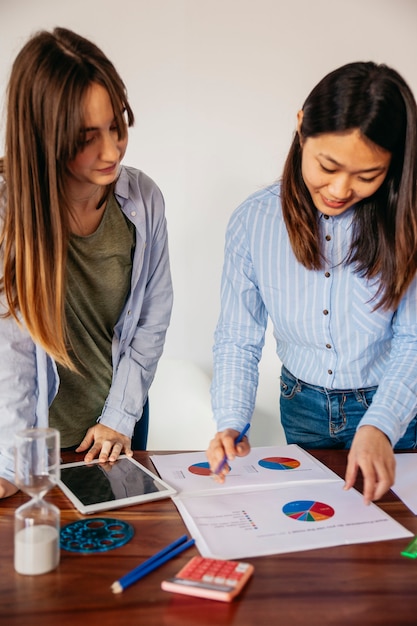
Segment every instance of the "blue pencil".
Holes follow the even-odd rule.
[[[236,438],[234,442],[235,446],[243,440],[243,438],[246,434],[250,426],[250,423],[247,423],[246,425]],[[226,464],[227,464],[228,460],[227,455],[226,454],[223,459],[217,468],[215,472],[216,475],[219,474]]]
[[[148,559],[118,580],[114,582],[111,586],[113,593],[120,593],[129,586],[142,578],[174,557],[190,547],[196,543],[194,539],[187,541],[187,536],[184,535]]]

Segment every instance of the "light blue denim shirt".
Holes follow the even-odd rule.
[[[136,244],[133,262],[130,294],[114,330],[112,347],[113,369],[113,380],[99,422],[127,436],[131,437],[136,421],[142,416],[142,410],[162,352],[167,328],[169,324],[173,300],[168,250],[167,231],[162,194],[153,181],[143,173],[133,168],[122,167],[115,191],[116,197],[124,213],[136,227]],[[13,438],[15,432],[23,428],[48,426],[48,409],[58,390],[59,380],[55,363],[40,346],[35,344],[24,327],[18,325],[12,318],[0,318],[0,476],[13,482],[14,468]]]
[[[379,386],[372,403],[361,422],[376,426],[386,434],[394,445],[405,431],[409,422],[417,412],[417,284],[415,279],[396,311],[374,310],[378,282],[365,279],[343,262],[351,242],[353,208],[336,217],[320,215],[319,219],[323,250],[326,258],[325,268],[318,271],[308,270],[297,261],[293,253],[282,214],[279,185],[275,184],[250,196],[232,215],[227,231],[221,297],[221,312],[215,334],[212,394],[213,408],[218,430],[229,428],[241,430],[252,417],[258,381],[258,365],[261,355],[268,315],[272,322],[278,357],[293,375],[308,383],[332,389],[350,389]]]

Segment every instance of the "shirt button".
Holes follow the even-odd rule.
[[[329,219],[329,215],[326,214],[322,217],[324,217],[324,219],[328,220]]]
[[[325,276],[326,278],[330,277],[330,273],[329,272],[325,272]]]
[[[326,308],[324,311],[323,309],[323,314],[326,315],[328,315],[329,312]]]
[[[325,239],[327,240],[325,241],[330,241],[331,240],[331,236],[330,235],[326,235]]]
[[[332,370],[329,369],[328,372],[329,375],[333,374]]]
[[[136,211],[131,211],[131,213],[130,213],[132,217],[135,217],[136,215]]]
[[[331,345],[330,344],[326,344],[326,348],[329,349],[331,349]]]

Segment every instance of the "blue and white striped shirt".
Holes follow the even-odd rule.
[[[360,423],[377,426],[388,436],[394,446],[404,432],[409,422],[417,412],[417,285],[414,281],[395,312],[374,308],[378,282],[365,279],[355,272],[353,267],[343,263],[351,243],[353,208],[336,217],[320,214],[319,221],[326,266],[320,271],[308,270],[297,261],[293,253],[282,214],[279,185],[275,184],[252,195],[233,213],[227,231],[221,295],[221,312],[215,334],[212,398],[214,415],[219,431],[228,428],[242,429],[252,417],[258,381],[258,363],[261,357],[268,315],[272,321],[278,357],[293,375],[308,383],[334,389],[352,389],[378,386],[373,402]]]

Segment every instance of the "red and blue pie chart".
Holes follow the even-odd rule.
[[[211,472],[210,467],[208,462],[199,462],[201,463],[196,463],[188,467],[188,471],[193,474],[201,476],[210,476]]]
[[[335,512],[331,506],[324,503],[312,500],[296,500],[285,504],[282,509],[283,513],[292,519],[305,522],[317,522],[324,521],[332,517]]]
[[[297,468],[300,466],[300,462],[297,459],[285,457],[267,457],[258,461],[258,464],[262,467],[266,469],[273,470],[292,470]]]

